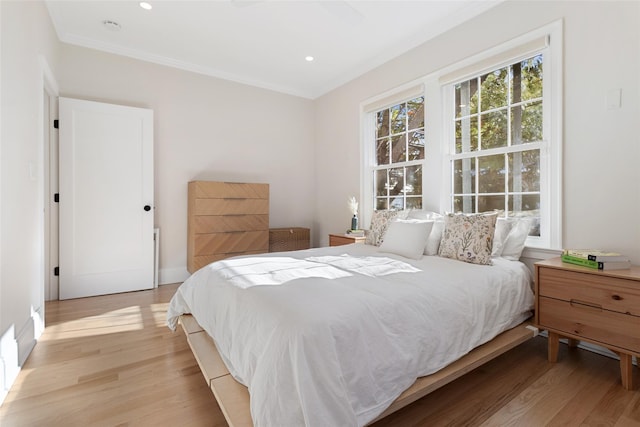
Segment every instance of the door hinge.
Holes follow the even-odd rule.
[[[59,129],[59,120],[57,119],[56,118],[53,122],[53,126],[55,129]]]
[[[59,267],[55,267],[54,270],[54,276],[59,276]]]
[[[60,197],[59,198],[59,193],[55,193],[54,196],[54,201],[55,203],[59,203]]]

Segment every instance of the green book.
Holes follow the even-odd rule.
[[[629,258],[619,253],[613,252],[609,252],[600,250],[592,249],[565,249],[562,254],[569,255],[575,257],[588,259],[593,261],[602,262],[625,262],[629,260]]]
[[[584,258],[572,256],[564,254],[561,255],[561,260],[564,262],[596,269],[598,269],[598,262],[589,260]]]

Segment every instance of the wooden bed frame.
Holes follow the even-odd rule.
[[[180,323],[195,357],[207,383],[211,389],[230,427],[252,426],[249,402],[249,394],[247,388],[235,380],[230,374],[220,356],[211,337],[205,332],[191,315],[181,315]],[[379,420],[443,386],[537,335],[539,330],[529,320],[499,335],[492,340],[476,348],[466,355],[436,373],[417,379],[415,383],[401,394],[381,415],[371,422]]]

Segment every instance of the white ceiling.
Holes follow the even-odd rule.
[[[142,9],[137,1],[50,0],[46,3],[59,38],[63,42],[127,56],[311,99],[318,97],[499,3],[503,0],[352,1],[214,0],[207,1],[147,0],[153,7],[151,11]],[[109,30],[102,21],[118,22],[120,31]],[[316,59],[312,62],[304,61],[309,54]]]

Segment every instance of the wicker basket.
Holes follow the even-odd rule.
[[[310,231],[308,228],[294,227],[289,228],[275,228],[269,229],[269,252],[275,252],[308,249],[310,248]]]

